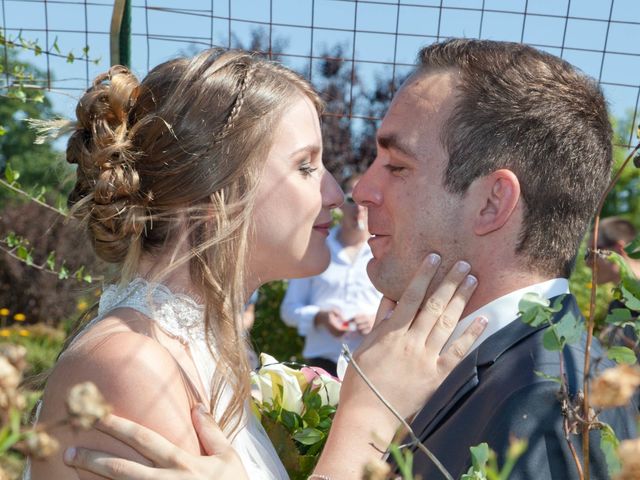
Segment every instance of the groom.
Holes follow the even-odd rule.
[[[443,259],[439,272],[446,272],[457,259],[469,260],[480,283],[453,337],[480,314],[490,319],[487,328],[463,362],[453,371],[412,422],[414,431],[456,479],[470,467],[469,447],[486,441],[503,462],[511,436],[528,439],[528,448],[515,467],[510,479],[570,479],[579,477],[564,434],[558,384],[538,374],[560,376],[560,353],[546,351],[541,344],[546,325],[534,329],[518,320],[518,302],[526,291],[550,298],[568,293],[568,278],[581,241],[609,179],[612,162],[611,131],[604,99],[595,83],[562,60],[521,44],[459,39],[427,46],[419,53],[419,65],[394,98],[377,134],[378,155],[353,192],[354,198],[368,209],[373,256],[367,270],[377,290],[397,301],[426,253],[437,251]],[[571,396],[582,390],[584,341],[565,349],[562,358]],[[619,438],[627,438],[635,432],[633,410],[606,411],[600,418],[613,426]],[[591,432],[591,479],[608,478],[597,430]],[[414,456],[414,472],[429,480],[444,478],[432,462],[419,452]],[[566,296],[562,312],[581,316],[572,295]],[[581,452],[580,437],[570,434],[576,451]],[[594,344],[592,359],[602,358],[602,350]]]

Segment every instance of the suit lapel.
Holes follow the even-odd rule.
[[[467,356],[451,373],[437,390],[432,397],[418,414],[412,423],[412,428],[414,432],[419,438],[423,438],[427,437],[439,422],[456,403],[461,397],[478,385],[479,381],[476,367],[478,350],[476,349]]]
[[[546,328],[546,324],[533,328],[525,324],[519,318],[514,321],[487,339],[476,349],[467,356],[451,373],[417,415],[411,425],[417,437],[424,441],[428,437],[463,396],[478,386],[479,382],[478,368],[492,364],[504,353],[516,344],[540,330]],[[574,296],[568,295],[563,302],[563,309],[554,317],[553,321],[559,320],[569,310],[580,315]]]

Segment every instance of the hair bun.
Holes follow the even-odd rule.
[[[134,236],[139,236],[142,232],[144,223],[144,208],[141,201],[139,176],[135,168],[136,153],[133,149],[130,139],[129,113],[136,100],[139,89],[139,80],[124,66],[114,66],[107,72],[96,77],[91,88],[84,94],[76,109],[77,127],[67,146],[67,161],[78,165],[77,180],[74,190],[69,196],[69,203],[74,206],[74,215],[86,222],[98,255],[105,260],[118,263],[123,260]]]

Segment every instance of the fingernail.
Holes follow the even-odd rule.
[[[488,323],[488,319],[485,317],[482,316],[478,318],[479,323],[483,326],[486,326]]]
[[[76,450],[74,447],[70,447],[65,450],[63,457],[63,459],[65,463],[69,463],[73,462],[74,459],[76,454]]]
[[[464,282],[465,286],[471,287],[477,284],[477,279],[476,277],[472,275],[468,275],[465,279]]]
[[[468,272],[471,268],[470,264],[465,261],[459,261],[457,264],[457,268],[459,272],[464,273]]]
[[[200,403],[197,406],[197,410],[199,414],[204,415],[208,415],[209,413],[205,407],[204,404]]]
[[[429,263],[434,266],[438,265],[440,263],[441,259],[441,258],[438,254],[434,253],[430,253],[427,258]]]

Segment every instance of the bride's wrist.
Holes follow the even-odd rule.
[[[369,434],[376,439],[375,443],[378,448],[385,450],[391,442],[401,423],[390,410],[389,410],[382,404],[366,407],[362,405],[352,404],[347,403],[339,405],[334,420],[332,428],[335,427],[347,429],[353,431],[358,430]]]

